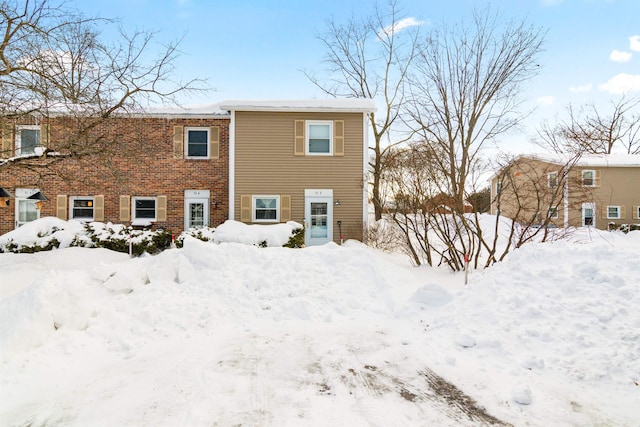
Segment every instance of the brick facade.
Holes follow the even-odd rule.
[[[167,212],[166,221],[158,221],[153,225],[178,233],[184,229],[185,203],[185,190],[206,190],[210,191],[209,204],[209,225],[216,226],[228,219],[229,143],[229,117],[224,115],[204,115],[175,115],[120,118],[104,124],[98,129],[105,137],[104,152],[89,157],[67,158],[46,168],[39,168],[37,162],[41,164],[50,160],[45,157],[28,162],[29,166],[20,162],[0,168],[0,186],[15,194],[16,188],[38,188],[50,200],[41,204],[40,217],[56,216],[56,199],[58,195],[75,196],[104,195],[104,222],[121,223],[119,212],[121,195],[150,197],[167,196]],[[174,126],[205,127],[217,126],[219,130],[219,155],[217,159],[194,159],[174,158]],[[15,199],[10,199],[10,206],[0,206],[0,235],[14,229],[16,220]],[[57,141],[64,141],[65,118],[56,118],[48,123],[48,147],[55,150]]]

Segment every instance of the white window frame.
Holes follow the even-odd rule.
[[[41,125],[16,125],[15,139],[15,143],[16,153],[19,155],[28,155],[37,154],[36,149],[37,147],[41,147]],[[23,153],[22,145],[21,130],[35,130],[39,131],[38,138],[38,144],[34,148],[34,153]]]
[[[93,196],[69,196],[69,219],[86,222],[89,221],[93,221],[95,216],[95,200]],[[92,216],[90,217],[74,217],[74,202],[77,200],[87,200],[91,202]]]
[[[158,208],[157,201],[157,197],[133,196],[131,199],[131,216],[132,220],[148,221],[153,222],[157,221],[157,212]],[[154,200],[154,218],[138,218],[136,214],[136,201],[145,201],[148,200]]]
[[[305,131],[305,154],[311,156],[333,156],[334,136],[333,121],[329,120],[308,120],[305,124],[306,128]],[[325,125],[329,127],[329,152],[310,152],[310,127],[314,125]]]
[[[621,219],[621,206],[611,205],[610,205],[606,207],[607,217],[607,219]],[[616,210],[617,214],[616,216],[611,216],[610,211],[613,207]]]
[[[556,207],[550,207],[548,211],[548,218],[553,219],[558,219],[559,217],[558,208]]]
[[[559,184],[558,179],[558,173],[557,171],[555,172],[551,172],[547,174],[547,180],[548,188],[557,188]],[[554,185],[552,185],[552,180],[554,181]]]
[[[592,169],[586,169],[581,171],[582,185],[584,187],[595,187],[596,185],[596,171]],[[590,172],[592,177],[592,179],[591,177],[592,183],[588,185],[586,184],[585,183],[585,174],[589,172]]]
[[[185,127],[184,132],[185,132],[184,139],[184,144],[185,148],[184,152],[185,154],[185,158],[190,159],[210,159],[210,140],[211,136],[209,127]],[[189,155],[189,131],[205,131],[207,136],[206,139],[206,155],[202,156],[198,155],[192,156]]]
[[[259,223],[280,223],[280,195],[252,195],[252,222]],[[256,203],[258,199],[276,199],[276,219],[258,219],[256,215]]]
[[[636,214],[636,219],[640,219],[640,205],[635,209],[637,209]]]

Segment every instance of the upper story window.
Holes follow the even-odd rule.
[[[132,219],[139,219],[152,221],[156,221],[157,216],[156,211],[156,203],[157,201],[155,197],[132,197]]]
[[[307,127],[306,154],[311,155],[333,155],[333,121],[307,121],[306,123]]]
[[[94,197],[70,197],[70,218],[83,221],[94,221]]]
[[[16,128],[16,153],[19,155],[35,154],[35,149],[40,146],[40,125],[18,125]]]
[[[550,188],[556,188],[558,185],[558,172],[552,172],[547,174],[548,186]]]
[[[252,209],[253,214],[252,222],[279,222],[280,200],[280,196],[252,196]]]
[[[209,158],[209,134],[210,128],[206,127],[186,127],[185,132],[186,158]]]
[[[594,170],[582,170],[582,186],[589,187],[594,187],[596,184],[596,171]]]

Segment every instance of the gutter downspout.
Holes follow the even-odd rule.
[[[235,212],[235,203],[234,205],[235,197],[235,115],[236,113],[234,109],[231,113],[229,132],[229,187],[228,191],[229,199],[228,203],[229,209],[229,215],[228,219],[234,220]]]

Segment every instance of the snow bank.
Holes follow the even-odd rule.
[[[569,240],[527,245],[491,269],[471,272],[465,288],[462,275],[427,267],[411,268],[406,258],[377,251],[356,242],[300,249],[262,248],[237,242],[214,244],[186,238],[184,247],[130,260],[127,255],[99,249],[71,248],[35,254],[0,254],[0,402],[0,417],[5,425],[129,426],[150,425],[159,426],[252,425],[269,426],[438,425],[449,426],[483,424],[460,414],[457,405],[440,400],[426,373],[434,371],[465,392],[499,420],[516,425],[546,426],[597,425],[636,426],[640,356],[640,266],[633,257],[640,249],[640,233],[577,233]],[[237,225],[224,224],[222,237]]]

